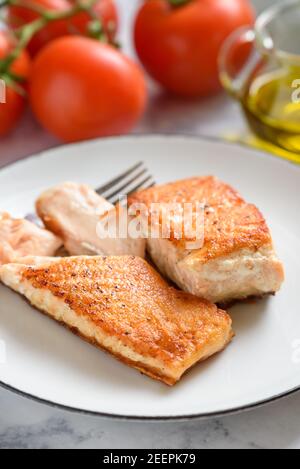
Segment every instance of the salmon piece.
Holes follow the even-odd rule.
[[[66,249],[72,255],[133,255],[144,257],[146,245],[145,239],[133,239],[128,236],[121,238],[117,235],[113,236],[100,237],[99,232],[97,228],[99,223],[109,213],[114,214],[115,207],[98,195],[93,189],[86,185],[67,182],[61,184],[46,191],[40,196],[36,203],[36,209],[38,214],[48,229],[62,238]],[[127,218],[127,212],[123,211],[122,217]]]
[[[68,327],[89,342],[109,352],[123,362],[149,376],[170,385],[174,385],[188,369],[197,363],[224,349],[233,337],[232,322],[228,314],[208,302],[170,287],[148,263],[140,258],[130,256],[118,257],[82,257],[56,258],[44,262],[40,259],[31,259],[32,265],[24,264],[11,264],[0,267],[0,279],[4,284],[23,295],[37,308]]]
[[[168,204],[177,204],[181,207],[187,204],[201,203],[203,208],[202,235],[200,245],[197,245],[197,238],[187,235],[184,230],[180,240],[175,229],[172,225],[168,236],[148,239],[147,244],[148,250],[154,262],[161,272],[186,291],[215,303],[226,304],[253,296],[261,296],[279,291],[284,279],[284,271],[283,266],[276,256],[270,231],[263,216],[255,206],[245,202],[238,192],[229,185],[222,182],[213,176],[190,179],[155,187],[135,194],[129,199],[129,206],[136,203],[144,204],[153,216],[153,203]],[[191,226],[195,225],[195,220],[192,220]],[[162,217],[157,223],[162,224]],[[187,246],[194,245],[192,249]]]
[[[37,226],[34,224],[24,219],[14,219],[7,213],[0,213],[0,265],[13,262],[25,256],[54,256],[55,254],[62,245],[62,241],[56,236],[50,232]]]

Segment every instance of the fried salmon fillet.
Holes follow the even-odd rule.
[[[65,325],[91,343],[109,352],[122,361],[149,376],[173,386],[189,368],[225,348],[232,338],[232,322],[228,314],[208,302],[169,287],[156,271],[141,258],[124,256],[126,257],[84,257],[56,258],[43,263],[42,259],[37,259],[36,265],[12,264],[0,267],[0,277],[3,283],[25,296],[33,306]]]
[[[0,213],[0,265],[6,263],[15,262],[16,260],[28,255],[35,256],[54,256],[55,254],[62,245],[62,241],[56,236],[49,231],[43,229],[24,219],[14,219],[7,213]]]
[[[155,238],[150,236],[148,240],[148,250],[153,260],[162,273],[167,276],[185,291],[219,304],[227,304],[233,301],[278,292],[284,279],[283,265],[276,256],[270,232],[264,217],[254,205],[246,203],[236,190],[214,177],[210,176],[190,179],[155,187],[135,194],[130,199],[130,204],[144,204],[152,216],[154,204],[177,204],[181,209],[186,204],[202,204],[202,232],[199,237],[200,241],[199,246],[196,238],[187,236],[184,230],[180,240],[173,225],[167,237],[159,236]],[[162,224],[162,217],[157,223]],[[198,247],[189,248],[190,244]]]
[[[115,207],[100,196],[90,187],[86,185],[69,182],[65,182],[47,190],[39,197],[36,203],[37,212],[47,228],[54,233],[63,239],[66,250],[72,255],[132,255],[144,257],[146,245],[145,239],[133,239],[129,236],[120,237],[117,233],[112,236],[106,235],[102,237],[99,231],[101,220],[104,226],[110,213],[112,218],[115,214]],[[127,221],[127,211],[123,210],[120,217],[121,223]],[[119,218],[119,211],[116,213]]]

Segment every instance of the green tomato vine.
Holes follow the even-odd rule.
[[[11,67],[13,63],[19,56],[23,50],[27,47],[31,40],[36,34],[50,23],[56,21],[67,20],[80,13],[85,12],[90,16],[91,20],[86,31],[88,36],[101,41],[109,43],[109,39],[104,30],[101,20],[94,15],[93,8],[98,0],[77,0],[74,6],[62,12],[58,12],[42,9],[38,5],[26,4],[26,8],[32,10],[39,15],[37,19],[13,31],[12,32],[16,39],[16,45],[5,58],[0,59],[0,78],[4,79],[6,83],[20,93],[24,95],[24,90],[20,85],[23,81],[22,77],[14,75],[11,71]],[[11,6],[24,6],[23,0],[0,0],[0,9]]]

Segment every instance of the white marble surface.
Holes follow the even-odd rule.
[[[161,423],[120,422],[76,414],[52,408],[23,398],[0,388],[0,448],[151,448],[155,449],[190,448],[300,448],[300,393],[288,398],[244,414],[203,421]],[[218,135],[235,132],[245,127],[237,105],[223,95],[212,99],[194,103],[186,103],[164,97],[152,86],[152,98],[147,115],[136,132],[164,132]],[[0,142],[0,166],[32,153],[59,144],[53,138],[45,134],[28,114],[16,134]],[[128,35],[132,13],[138,2],[137,0],[118,0],[122,13],[122,41],[129,53],[133,54]],[[275,3],[271,0],[255,0],[257,7],[261,9],[264,5]]]

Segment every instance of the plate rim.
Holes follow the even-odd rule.
[[[55,146],[26,156],[10,163],[0,166],[0,173],[4,171],[32,160],[42,158],[51,152],[55,153],[66,149],[98,143],[105,142],[113,142],[121,140],[130,141],[138,139],[146,139],[153,140],[161,138],[180,140],[184,140],[201,141],[215,143],[231,147],[241,147],[247,152],[251,153],[255,152],[261,154],[267,159],[275,159],[280,164],[291,167],[296,171],[300,171],[300,153],[299,156],[299,165],[297,163],[262,149],[253,147],[241,141],[231,141],[221,137],[210,135],[187,133],[178,133],[167,132],[163,133],[141,133],[108,137],[104,137],[93,139],[85,140],[73,143],[68,143]]]
[[[248,405],[235,407],[226,410],[213,412],[182,415],[154,416],[142,416],[108,413],[83,409],[62,404],[25,392],[0,380],[0,387],[16,395],[47,406],[52,408],[82,415],[98,417],[121,421],[155,421],[159,422],[178,421],[202,420],[221,417],[243,413],[287,398],[300,392],[300,385],[287,391],[253,403]],[[274,154],[256,148],[252,148],[240,141],[236,142],[228,141],[216,136],[202,135],[181,133],[177,134],[169,133],[141,133],[115,137],[108,137],[82,141],[70,144],[59,145],[25,157],[11,163],[8,163],[0,167],[0,172],[22,164],[34,159],[38,159],[44,157],[50,152],[55,152],[64,151],[64,149],[103,142],[112,142],[122,140],[132,141],[142,138],[152,140],[161,138],[165,139],[200,141],[215,143],[224,145],[241,147],[250,153],[256,152],[268,159],[275,159],[280,163],[291,167],[300,174],[300,166],[293,162],[282,158]]]
[[[204,420],[240,414],[256,409],[261,408],[269,404],[275,403],[296,394],[300,392],[300,386],[284,393],[281,393],[270,398],[256,402],[252,404],[232,408],[227,410],[214,412],[194,414],[167,416],[141,416],[118,414],[108,413],[83,409],[57,403],[34,395],[18,389],[1,381],[0,382],[0,387],[16,395],[30,400],[39,404],[44,404],[51,408],[69,412],[69,413],[87,416],[99,417],[117,421],[156,422],[184,421],[197,420]]]

